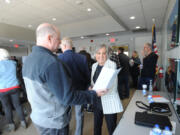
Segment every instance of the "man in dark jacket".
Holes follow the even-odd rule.
[[[70,105],[74,105],[90,103],[94,103],[97,96],[104,95],[105,91],[104,90],[96,91],[92,90],[82,91],[78,91],[72,90],[72,85],[71,76],[67,67],[62,61],[58,59],[56,55],[53,54],[53,52],[56,52],[59,46],[60,42],[60,33],[58,29],[53,25],[46,23],[42,23],[44,24],[39,25],[36,31],[36,43],[37,45],[33,47],[32,52],[26,59],[23,65],[23,78],[25,83],[28,99],[31,105],[32,110],[31,114],[31,118],[36,127],[41,135],[47,134],[49,135],[53,134],[54,135],[68,135],[69,127],[69,123],[71,116],[71,109]]]
[[[72,84],[73,90],[83,90],[87,89],[87,88],[90,84],[90,72],[88,66],[87,60],[85,56],[77,53],[73,52],[72,47],[72,41],[70,38],[66,37],[64,38],[63,38],[60,45],[63,53],[58,56],[60,60],[61,60],[69,67],[71,74],[72,80]],[[76,128],[75,135],[82,135],[83,129],[83,120],[84,116],[83,111],[83,106],[81,105],[75,105],[76,126]]]
[[[118,55],[121,67],[122,68],[118,76],[118,88],[119,94],[121,99],[128,98],[129,98],[129,58],[128,56],[124,54],[124,48],[120,47],[118,49]],[[125,89],[123,91],[123,85]]]
[[[146,88],[149,89],[150,79],[153,83],[154,80],[156,68],[157,61],[158,59],[158,55],[153,52],[152,51],[152,45],[149,43],[145,43],[143,53],[144,58],[143,59],[143,66],[141,72],[140,80],[139,82],[138,89],[142,90],[140,89],[142,89],[142,85],[145,84],[149,87]]]

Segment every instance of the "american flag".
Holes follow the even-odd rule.
[[[158,49],[156,43],[156,31],[155,24],[153,24],[152,29],[152,50],[154,53],[158,55]],[[153,85],[153,90],[157,90],[157,85],[158,71],[158,64],[156,64],[156,71]]]
[[[153,24],[152,29],[152,51],[156,54],[158,55],[158,49],[156,43],[156,31],[155,24]]]

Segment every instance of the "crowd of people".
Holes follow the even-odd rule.
[[[109,135],[112,135],[117,123],[117,113],[122,112],[123,108],[120,100],[130,97],[129,78],[131,76],[134,89],[141,89],[142,84],[146,84],[149,85],[149,81],[154,79],[156,65],[158,57],[155,53],[152,52],[151,46],[148,42],[144,45],[143,54],[143,60],[142,65],[137,51],[133,51],[131,58],[124,54],[124,47],[119,47],[116,54],[111,47],[107,48],[105,44],[97,46],[95,53],[95,60],[92,59],[90,54],[84,50],[77,53],[73,51],[73,45],[72,41],[69,37],[65,37],[60,41],[60,32],[56,26],[46,23],[44,23],[39,25],[36,31],[36,46],[33,46],[32,51],[27,57],[23,64],[21,77],[27,94],[28,102],[30,103],[32,111],[31,114],[31,119],[39,134],[44,135],[69,135],[69,125],[71,118],[71,109],[73,105],[75,107],[76,129],[74,135],[83,135],[84,112],[83,114],[84,105],[88,104],[93,106],[94,120],[94,135],[102,135],[101,130],[104,116],[105,118]],[[13,105],[20,118],[20,123],[22,127],[27,128],[27,124],[19,98],[19,89],[21,88],[20,81],[17,76],[17,63],[13,60],[10,59],[10,55],[6,49],[0,49],[0,99],[5,115],[7,121],[8,131],[16,130],[16,126],[13,120],[12,109],[12,105]],[[92,89],[104,66],[111,69],[117,69],[121,68],[120,72],[116,78],[112,88],[108,90],[106,89],[94,90]],[[116,110],[109,114],[103,112],[104,104],[107,102],[115,102],[118,97],[119,109]],[[60,47],[62,51],[58,56],[54,54],[58,49]],[[112,98],[111,101],[107,99],[106,95],[111,94]]]

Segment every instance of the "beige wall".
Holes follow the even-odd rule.
[[[0,24],[0,37],[8,38],[11,39],[20,40],[35,41],[35,31],[28,29],[27,29],[20,27],[7,24],[1,23]]]

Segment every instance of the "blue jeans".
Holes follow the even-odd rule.
[[[9,123],[14,123],[13,120],[13,112],[11,104],[12,103],[17,113],[18,114],[21,121],[25,121],[25,119],[21,104],[20,105],[19,93],[19,89],[15,89],[7,92],[1,93],[0,94],[0,100],[4,109],[5,113],[5,114],[6,119],[9,125]]]
[[[76,126],[75,135],[82,135],[83,133],[83,125],[84,119],[83,106],[81,105],[75,105],[75,112],[76,122]]]
[[[147,85],[147,90],[149,90],[150,79],[151,81],[152,79],[152,85],[154,81],[154,79],[153,78],[145,77],[141,77],[138,84],[138,90],[142,90],[142,85],[145,84]]]
[[[68,125],[65,127],[61,129],[46,128],[38,126],[39,125],[34,124],[38,131],[40,135],[68,135],[69,133],[69,125]]]

